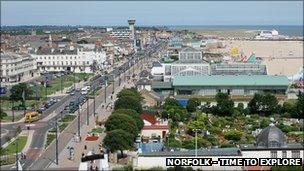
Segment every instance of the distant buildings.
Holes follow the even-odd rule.
[[[1,62],[0,68],[1,66],[0,70],[1,84],[7,84],[18,83],[26,81],[36,77],[38,75],[37,72],[37,66],[35,58],[31,57],[31,56],[26,54],[8,53],[1,53],[0,64]]]
[[[36,59],[38,68],[40,72],[54,72],[67,71],[79,73],[92,73],[100,69],[104,69],[106,60],[106,52],[100,49],[96,49],[94,45],[86,44],[84,45],[79,45],[79,48],[70,47],[70,49],[49,49],[39,50],[31,55]]]

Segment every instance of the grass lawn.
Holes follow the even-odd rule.
[[[14,154],[16,151],[16,146],[18,143],[18,147],[17,152],[21,152],[25,146],[25,145],[27,141],[27,136],[20,136],[12,142],[5,148],[4,149],[7,155],[12,154]]]
[[[61,132],[67,127],[69,123],[59,123],[59,131]],[[55,133],[56,132],[55,128],[53,128],[48,131],[51,133]]]
[[[48,133],[47,136],[45,148],[46,148],[50,145],[48,144],[52,144],[50,143],[54,140],[56,135],[53,133]]]
[[[6,116],[2,118],[1,121],[2,122],[11,122],[13,117],[11,116]],[[17,121],[23,118],[23,115],[15,115],[15,119],[14,117],[15,121]]]
[[[92,133],[97,134],[97,133],[101,134],[102,133],[104,129],[99,127],[97,128],[93,128],[91,132]]]
[[[42,97],[46,97],[45,96],[47,92],[47,95],[50,95],[56,92],[61,91],[61,80],[62,78],[62,89],[72,86],[74,83],[74,74],[69,74],[71,75],[66,75],[62,77],[63,78],[59,77],[55,78],[49,82],[49,86],[47,88],[42,85],[37,85],[38,90],[39,90]],[[93,74],[80,73],[76,73],[75,76],[75,81],[78,82],[79,82],[85,79],[85,78],[89,79]],[[33,90],[35,91],[36,86],[32,86]]]
[[[61,122],[70,122],[74,120],[76,116],[77,115],[66,115],[60,120],[58,121]]]
[[[9,100],[1,100],[1,108],[4,110],[11,110],[12,106],[12,102]],[[35,107],[36,103],[36,100],[26,100],[25,103],[26,107]],[[22,104],[22,102],[20,101],[15,101],[14,104],[14,106],[18,106]],[[42,101],[38,101],[38,106],[41,102]]]

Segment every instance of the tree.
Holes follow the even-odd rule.
[[[0,108],[0,119],[2,119],[8,115],[4,112],[2,108]]]
[[[262,103],[263,101],[263,111],[266,115],[270,115],[276,113],[278,108],[278,102],[277,98],[273,95],[269,93],[268,93],[264,95],[263,99]]]
[[[120,150],[123,157],[123,150],[128,150],[133,148],[133,135],[126,131],[120,129],[116,129],[118,130],[115,130],[108,132],[103,141],[104,146],[110,150],[112,152],[116,152],[114,151]]]
[[[256,113],[264,115],[269,115],[277,112],[278,108],[278,102],[277,98],[273,95],[269,93],[268,93],[264,95],[260,94],[255,94],[253,98],[252,98],[248,104],[248,108],[251,114]]]
[[[134,110],[130,109],[117,109],[119,110],[115,110],[112,114],[112,115],[117,114],[124,114],[130,116],[131,116],[136,123],[138,130],[141,130],[143,128],[144,124],[143,120],[141,119],[139,114]]]
[[[190,112],[195,112],[197,107],[200,105],[200,102],[198,98],[190,98],[186,107],[187,111]]]
[[[297,117],[302,118],[304,117],[304,92],[303,94],[300,90],[298,96],[297,94],[298,99],[296,104],[297,112]]]
[[[169,98],[169,97],[165,99],[163,107],[163,108],[167,109],[165,108],[179,107],[180,107],[180,105],[176,99],[172,98]]]
[[[121,90],[117,95],[118,98],[129,96],[130,96],[134,97],[140,101],[142,100],[142,98],[140,94],[137,90],[136,88],[132,87],[133,88],[129,88]]]
[[[131,116],[130,116],[123,114],[114,114],[116,115],[111,115],[107,120],[105,124],[106,130],[107,131],[112,131],[118,129],[120,129],[125,131],[132,134],[133,136],[132,140],[137,136],[139,131],[138,131],[136,123]]]
[[[295,103],[290,102],[286,101],[283,103],[283,107],[282,108],[284,109],[282,109],[284,113],[289,113],[284,115],[286,116],[284,117],[295,117],[299,116],[297,114],[297,104]]]
[[[218,93],[215,98],[217,103],[217,105],[215,109],[216,110],[214,114],[218,114],[223,116],[226,115],[231,116],[233,112],[234,102],[232,101],[227,93]]]
[[[115,110],[120,109],[132,109],[139,113],[142,113],[142,106],[140,101],[141,100],[133,96],[123,96],[119,98],[115,101],[115,104],[114,108]]]
[[[231,131],[230,131],[224,134],[226,135],[224,135],[225,139],[229,140],[238,141],[239,141],[243,135],[243,133],[241,131],[233,130]]]
[[[25,99],[29,99],[29,97],[33,94],[33,90],[29,87],[28,88],[28,84],[24,83],[20,83],[18,84],[13,86],[10,90],[10,99],[16,101],[22,100],[23,104],[24,107],[25,105],[25,101],[23,99],[23,91],[24,93],[24,97]]]

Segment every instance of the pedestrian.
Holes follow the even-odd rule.
[[[96,164],[95,169],[97,171],[98,171],[98,168]]]
[[[87,145],[84,145],[84,150],[87,150]]]

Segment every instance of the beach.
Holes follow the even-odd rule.
[[[264,64],[267,66],[268,74],[273,75],[277,74],[278,75],[282,75],[291,76],[295,74],[299,71],[300,67],[303,67],[303,41],[247,41],[235,40],[231,41],[226,40],[223,42],[226,47],[220,51],[224,52],[230,52],[230,49],[236,47],[238,48],[239,52],[243,52],[244,55],[249,56],[254,53],[256,57],[261,57],[263,60],[262,64]]]

